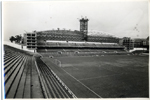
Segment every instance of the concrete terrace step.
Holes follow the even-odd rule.
[[[58,81],[53,74],[42,61],[39,60],[41,59],[37,59],[37,64],[44,78],[46,84],[48,88],[47,92],[51,94],[49,94],[49,97],[54,98],[72,98],[72,97]]]
[[[8,97],[6,98],[15,98],[16,93],[18,89],[18,88],[21,78],[24,68],[24,64],[26,63],[26,56],[24,60],[23,58],[23,61],[21,62],[23,62],[20,68],[19,69],[17,75],[16,73],[16,77],[12,85],[11,84],[11,88],[9,92],[6,96]]]
[[[14,84],[18,84],[16,83],[14,83],[17,76],[17,75],[20,76],[18,74],[20,70],[23,66],[24,60],[25,62],[25,56],[22,61],[17,67],[18,68],[14,69],[13,73],[11,73],[11,77],[10,75],[9,79],[7,83],[5,83],[5,87],[6,97],[9,98],[13,98],[12,95],[10,97],[9,92],[10,90],[11,93],[10,94],[13,94],[15,92],[13,90],[13,93],[11,92],[11,88],[15,88],[11,86]]]
[[[25,81],[27,72],[27,67],[28,69],[27,64],[29,60],[29,56],[27,56],[27,58],[26,62],[24,66],[24,70],[23,70],[22,74],[18,88],[16,92],[15,98],[23,98],[25,85]]]
[[[15,55],[17,56],[12,56],[10,59],[4,60],[4,65],[7,66],[6,64],[10,65],[8,64],[16,60],[20,57],[22,56],[20,55]]]
[[[15,64],[21,57],[22,59],[22,56],[18,55],[18,57],[14,59],[11,60],[11,61],[4,65],[4,70],[6,70],[8,66]]]
[[[20,64],[24,58],[23,56],[22,58],[17,61],[18,62],[13,65],[14,66],[9,66],[5,71],[5,83],[7,83],[7,82],[11,76],[12,74],[12,72],[13,74],[16,69]]]
[[[4,58],[4,67],[5,79],[5,94],[6,99],[15,98],[45,98],[43,91],[41,87],[41,83],[39,79],[38,73],[35,66],[35,60],[33,56],[33,53],[28,52],[18,49],[15,48],[10,46],[4,45],[4,51],[5,49]]]
[[[13,55],[9,56],[6,56],[4,59],[4,65],[10,61],[11,60],[16,59],[14,58],[18,57],[18,55]]]

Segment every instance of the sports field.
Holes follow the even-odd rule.
[[[149,60],[148,56],[132,55],[104,55],[106,56],[92,57],[62,57],[54,58],[60,60],[61,62],[62,67],[59,67],[55,66],[50,62],[52,58],[43,58],[43,61],[57,74],[72,91],[78,98],[93,98],[97,97],[104,98],[109,98],[140,97],[148,97],[149,92],[147,91],[149,90],[148,83],[148,74],[149,70],[148,66]]]

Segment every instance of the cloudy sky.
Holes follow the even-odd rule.
[[[7,1],[3,2],[3,27],[4,41],[9,40],[9,36],[13,36],[27,32],[31,32],[35,30],[40,31],[55,29],[60,28],[60,29],[64,29],[79,30],[79,19],[77,18],[81,18],[81,16],[89,18],[89,24],[88,29],[91,30],[95,30],[99,31],[106,32],[117,37],[120,37],[145,38],[149,35],[149,31],[148,6],[148,0],[143,1],[117,1],[113,2],[95,1],[72,1],[65,1],[59,0],[61,1],[49,1],[41,2],[37,1],[31,2],[27,1],[23,2],[18,2],[12,1],[14,2]]]

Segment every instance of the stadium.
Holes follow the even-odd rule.
[[[125,48],[125,46],[119,44],[120,39],[116,37],[101,31],[95,32],[88,32],[88,18],[83,18],[78,21],[80,21],[80,30],[61,30],[58,28],[57,30],[35,31],[29,33],[25,33],[23,39],[20,49],[9,45],[4,45],[4,73],[5,91],[5,95],[6,99],[13,98],[138,98],[136,97],[145,98],[149,98],[149,93],[148,66],[149,56],[145,54],[134,55],[132,52],[128,52]],[[27,47],[28,51],[26,51],[24,47]],[[34,52],[30,51],[34,50]]]

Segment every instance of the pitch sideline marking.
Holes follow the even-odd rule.
[[[93,93],[100,98],[103,98],[101,96],[96,93],[88,87],[81,82],[69,73],[63,69],[61,68],[63,70],[70,76],[81,84]]]

